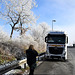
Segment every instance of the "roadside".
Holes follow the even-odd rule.
[[[29,74],[29,68],[27,71],[26,69],[24,73],[21,74],[25,75]],[[37,67],[36,67],[37,69],[39,65],[40,66],[43,62],[44,61],[40,61],[37,63]]]
[[[69,56],[68,54],[69,58],[69,62],[73,65],[73,74],[71,75],[75,75],[75,48],[68,48]]]
[[[22,68],[18,69],[14,69],[4,74],[5,75],[16,74],[25,75],[29,74],[29,67],[27,65],[26,69]],[[41,65],[40,64],[44,61],[37,61],[37,67]]]

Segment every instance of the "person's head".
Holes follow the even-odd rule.
[[[34,50],[34,46],[32,45],[30,45],[29,48],[30,49]]]

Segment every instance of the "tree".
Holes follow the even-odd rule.
[[[30,33],[34,40],[35,41],[38,43],[38,49],[41,50],[45,50],[45,37],[50,30],[50,28],[48,24],[44,22],[42,24],[41,22],[38,26],[37,24],[37,27],[33,27]]]
[[[3,0],[2,0],[0,5],[1,9],[0,7],[0,13],[1,17],[0,15],[1,19],[3,17],[6,21],[7,19],[8,24],[11,26],[12,30],[11,31],[10,38],[12,38],[13,32],[15,30],[20,31],[20,33],[21,35],[27,31],[30,27],[32,24],[32,23],[36,22],[35,16],[34,15],[32,11],[30,10],[36,5],[35,0],[5,0],[7,1]]]
[[[3,28],[4,30],[4,28],[0,26],[0,42],[3,42],[1,43],[9,41],[10,39],[9,35],[5,32],[4,32]]]
[[[19,45],[20,47],[24,47],[29,48],[27,47],[31,44],[34,45],[35,49],[38,50],[42,51],[45,50],[46,46],[45,42],[45,38],[47,34],[50,30],[50,28],[48,24],[44,22],[42,23],[41,23],[31,28],[30,32],[29,33],[25,35],[23,33],[23,35],[18,37],[18,38],[13,39],[13,43]]]

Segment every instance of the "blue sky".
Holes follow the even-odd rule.
[[[36,0],[36,2],[38,6],[38,7],[34,9],[34,13],[38,16],[40,15],[40,17],[37,22],[41,22],[44,21],[50,24],[51,24],[52,19],[56,19],[57,21],[56,25],[57,24],[60,25],[64,25],[64,24],[68,25],[68,22],[70,24],[74,24],[74,20],[75,14],[74,15],[75,11],[75,3],[74,5],[75,1],[73,0],[68,0],[70,1],[66,0],[60,0],[62,1],[56,0]]]
[[[37,24],[44,22],[48,23],[49,26],[50,24],[50,30],[52,27],[52,20],[54,19],[57,21],[53,23],[54,30],[57,30],[66,31],[69,37],[69,44],[75,43],[75,33],[74,35],[75,29],[75,0],[35,0],[37,5],[37,7],[33,8],[33,11],[36,16],[39,17],[37,21]],[[10,33],[10,28],[7,29],[5,25],[5,29],[4,27],[5,31],[8,31],[6,32]],[[0,18],[0,25],[4,25],[3,22],[3,20],[2,22]]]
[[[47,25],[50,25],[50,30],[52,27],[52,20],[54,19],[57,21],[53,23],[54,30],[57,30],[66,31],[69,37],[69,44],[75,43],[75,33],[74,35],[75,29],[75,0],[36,0],[36,2],[38,6],[36,9],[36,7],[33,9],[34,13],[36,16],[40,16],[38,20],[37,19],[37,23],[45,22],[49,24]]]

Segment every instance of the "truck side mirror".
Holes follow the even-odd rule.
[[[45,38],[45,42],[47,42],[47,35]]]
[[[45,38],[45,43],[46,41],[46,36]]]

